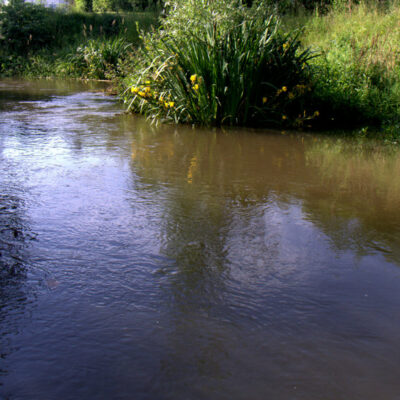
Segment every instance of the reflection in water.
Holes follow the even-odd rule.
[[[400,158],[397,149],[382,146],[378,146],[373,143],[361,145],[356,143],[350,146],[344,139],[338,139],[327,143],[323,141],[315,143],[306,150],[308,165],[318,169],[321,182],[327,186],[334,188],[329,192],[324,192],[318,189],[311,192],[306,209],[312,220],[328,234],[338,249],[351,249],[361,256],[378,250],[390,261],[400,263],[399,229],[400,223],[400,214],[396,211],[400,206],[400,180],[393,178],[400,174]]]
[[[360,255],[368,254],[375,249],[390,254],[390,260],[399,263],[398,228],[400,224],[400,215],[396,211],[400,205],[400,181],[392,178],[400,173],[400,157],[397,149],[373,143],[362,144],[342,139],[316,138],[306,135],[288,137],[270,133],[268,139],[261,134],[250,135],[246,132],[233,130],[211,134],[181,128],[179,133],[170,133],[171,128],[161,127],[163,136],[156,133],[152,135],[139,125],[132,146],[132,160],[139,169],[138,174],[147,180],[153,175],[155,181],[164,185],[168,182],[175,184],[178,170],[180,183],[187,183],[177,195],[182,207],[188,208],[197,203],[209,212],[221,206],[246,207],[267,201],[272,195],[281,203],[291,204],[292,199],[301,199],[302,209],[310,220],[322,228],[338,249],[350,248],[358,251]],[[214,201],[216,195],[223,195],[224,203]],[[223,220],[229,216],[223,215]]]
[[[172,291],[175,328],[170,335],[172,352],[163,361],[165,390],[184,392],[190,389],[194,397],[202,398],[213,392],[234,397],[241,389],[234,384],[244,378],[236,374],[235,361],[245,362],[238,348],[247,347],[242,341],[246,331],[255,346],[244,351],[253,363],[247,366],[255,383],[251,391],[257,398],[267,390],[279,397],[288,395],[301,386],[302,377],[286,383],[285,388],[280,387],[282,369],[266,368],[265,357],[269,357],[269,363],[281,366],[283,359],[287,376],[299,376],[308,363],[314,364],[316,393],[324,393],[325,380],[332,370],[341,370],[339,364],[348,358],[349,349],[336,347],[339,340],[380,342],[382,331],[392,329],[389,322],[381,322],[372,329],[363,303],[371,294],[371,287],[362,279],[375,279],[362,276],[348,278],[353,265],[369,264],[359,258],[378,253],[398,264],[399,223],[396,211],[400,193],[395,194],[389,183],[399,164],[399,153],[385,148],[377,148],[367,156],[365,147],[346,141],[333,161],[349,168],[356,162],[358,169],[346,186],[341,168],[323,168],[331,155],[323,150],[338,147],[338,141],[304,136],[287,137],[271,133],[267,136],[231,131],[211,134],[182,128],[174,132],[168,127],[162,127],[151,135],[148,127],[136,126],[132,144],[132,166],[141,183],[151,188],[155,200],[163,209],[160,233],[163,253],[176,261],[168,267]],[[372,365],[377,359],[367,360],[364,355],[351,365],[361,375],[366,373],[362,364]],[[339,395],[351,392],[351,385],[341,381],[339,385],[331,385],[329,390]],[[362,200],[374,192],[371,202],[386,203],[384,212]],[[317,359],[311,349],[317,342],[321,346]],[[388,380],[388,387],[397,387],[394,377]],[[349,258],[345,251],[355,252],[356,259]],[[328,357],[329,361],[323,366],[319,357]],[[374,162],[375,157],[382,159],[379,168]],[[337,359],[329,355],[333,350],[338,354]],[[268,339],[258,336],[266,330]],[[351,301],[355,308],[346,306],[346,301]],[[376,180],[375,168],[381,172]],[[327,283],[325,275],[334,279]]]
[[[100,93],[82,92],[82,87],[58,87],[16,83],[16,97],[9,83],[0,84],[2,110],[0,117],[1,208],[0,212],[3,265],[7,258],[4,289],[18,300],[2,297],[0,340],[7,350],[0,382],[0,396],[21,399],[41,398],[84,399],[250,399],[396,399],[399,387],[400,342],[399,215],[400,186],[393,178],[400,170],[400,153],[394,149],[302,134],[295,135],[234,129],[209,131],[190,127],[152,126],[142,119],[119,114],[118,104]]]

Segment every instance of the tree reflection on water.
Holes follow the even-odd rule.
[[[343,309],[331,307],[330,313],[325,313],[319,304],[339,304],[340,284],[324,294],[320,292],[331,270],[339,271],[347,280],[347,271],[331,261],[331,255],[347,250],[361,257],[372,253],[381,255],[400,266],[398,209],[400,192],[391,182],[400,170],[400,153],[381,147],[371,151],[348,140],[342,144],[336,139],[298,134],[289,136],[274,132],[262,134],[237,130],[212,132],[186,127],[150,127],[138,120],[131,138],[131,160],[136,193],[145,191],[162,210],[159,222],[161,253],[172,260],[160,273],[165,275],[164,286],[166,297],[170,299],[171,325],[169,352],[163,359],[162,369],[164,389],[179,385],[183,393],[188,387],[200,397],[215,387],[225,387],[215,382],[222,380],[234,387],[235,356],[243,363],[260,363],[260,371],[265,370],[265,359],[248,348],[249,356],[238,355],[244,329],[254,342],[272,352],[274,346],[284,353],[279,336],[290,338],[287,342],[318,340],[340,330],[336,321],[343,321],[343,326],[362,331],[356,319]],[[279,379],[271,366],[270,376],[260,378],[260,389],[269,378],[272,388]],[[208,389],[196,387],[198,375],[207,378]],[[359,301],[356,292],[349,291],[347,301]],[[258,336],[256,332],[267,332],[268,345]],[[315,321],[322,327],[318,334]],[[299,316],[304,319],[296,326]]]

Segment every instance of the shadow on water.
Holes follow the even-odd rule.
[[[9,189],[0,184],[0,297],[0,358],[4,361],[11,350],[8,341],[9,336],[14,335],[18,333],[18,318],[25,313],[27,304],[29,300],[29,295],[26,288],[27,266],[27,256],[26,251],[30,242],[33,238],[24,213],[24,201],[14,193],[7,193]],[[0,387],[2,384],[2,377],[8,372],[0,366]]]

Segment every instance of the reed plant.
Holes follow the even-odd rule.
[[[298,33],[281,34],[278,29],[279,23],[277,16],[270,11],[258,5],[256,9],[245,11],[240,15],[237,11],[229,24],[224,14],[222,20],[217,13],[211,18],[200,19],[189,29],[180,29],[179,23],[174,25],[176,31],[148,37],[143,48],[139,54],[137,65],[131,76],[126,82],[127,87],[123,96],[130,110],[142,113],[153,119],[207,125],[244,125],[299,126],[317,117],[318,110],[306,111],[304,105],[311,89],[307,65],[312,55],[308,49],[301,50]],[[168,20],[166,26],[171,25]]]

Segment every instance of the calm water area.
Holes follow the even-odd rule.
[[[400,400],[400,152],[398,148],[334,136],[241,129],[195,129],[189,126],[151,125],[142,118],[124,114],[122,105],[95,86],[81,83],[0,81],[0,400],[167,400],[238,400]]]

